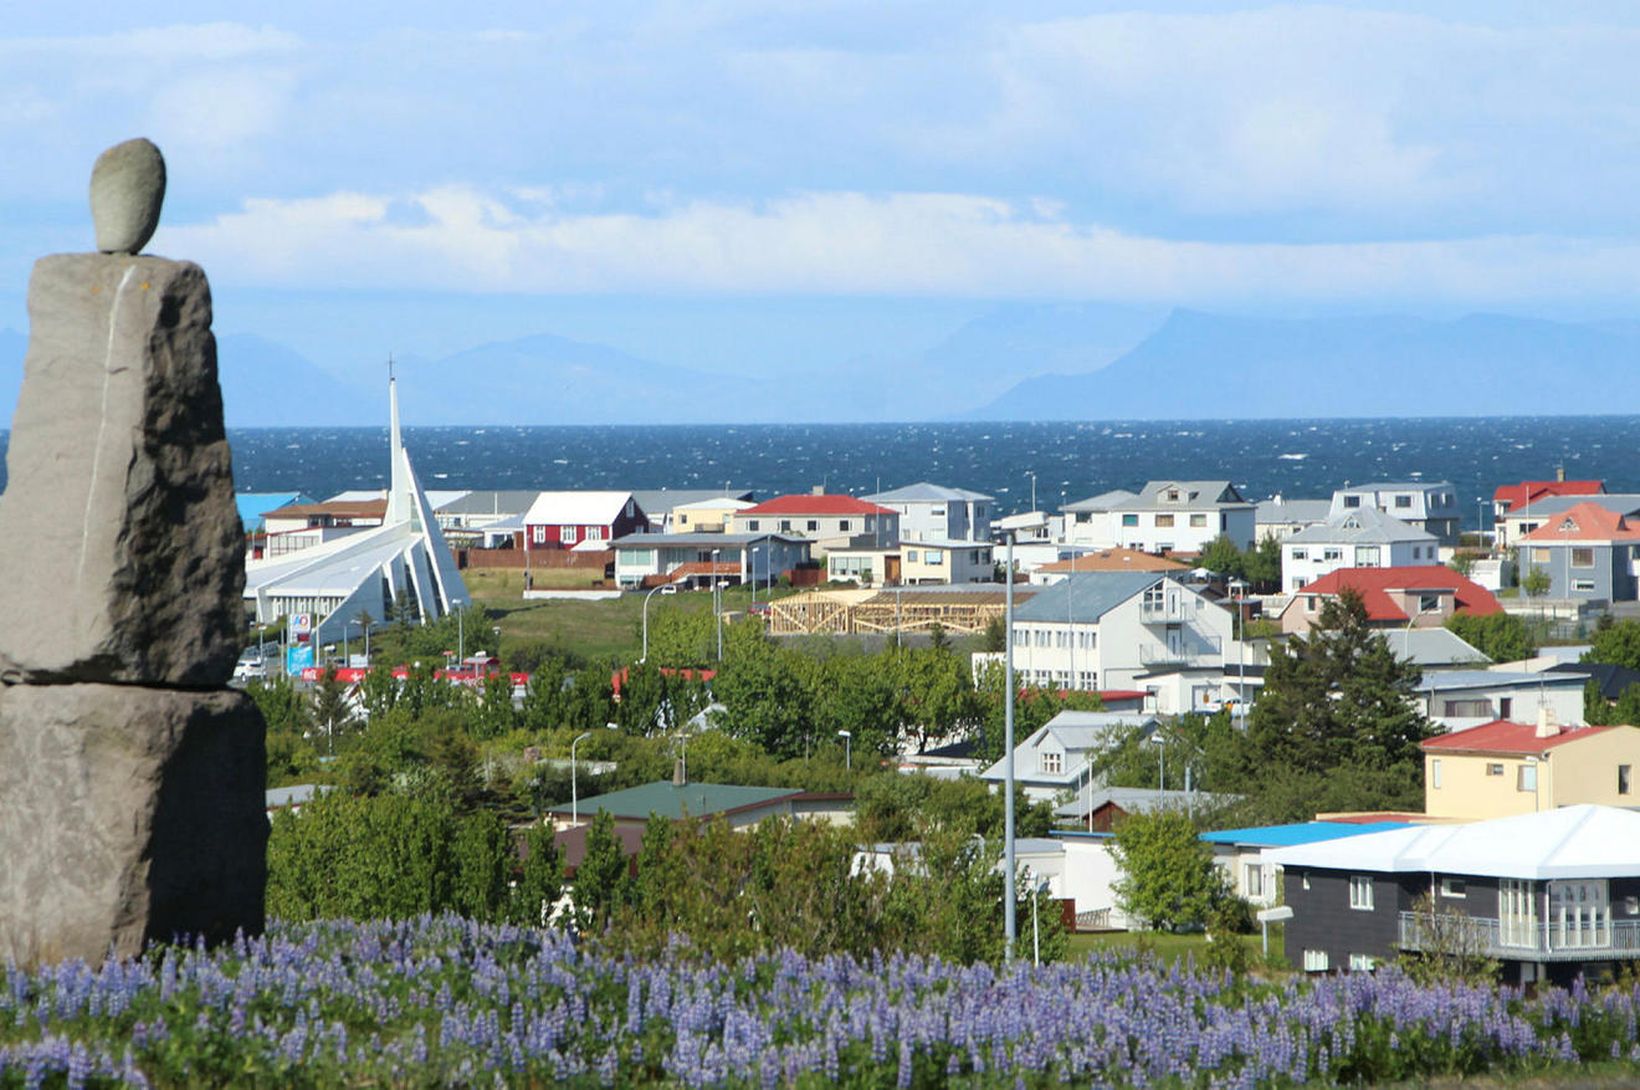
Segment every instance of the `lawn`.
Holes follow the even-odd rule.
[[[1208,944],[1204,933],[1132,932],[1073,933],[1069,938],[1071,957],[1084,957],[1097,952],[1116,951],[1131,952],[1146,945],[1162,963],[1171,965],[1191,957],[1199,964],[1203,963]],[[1259,935],[1240,936],[1237,940],[1247,947],[1249,962],[1260,961],[1262,948]],[[1271,927],[1270,946],[1272,960],[1280,961],[1282,947],[1282,935],[1279,924]]]

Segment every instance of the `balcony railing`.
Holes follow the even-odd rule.
[[[1141,602],[1141,623],[1177,623],[1194,619],[1196,612],[1194,608],[1194,599],[1186,599],[1184,595],[1177,595],[1170,599],[1160,601],[1148,600]]]
[[[1216,665],[1222,661],[1222,641],[1217,637],[1208,637],[1192,635],[1175,646],[1150,643],[1140,645],[1140,660],[1142,665]]]
[[[1446,915],[1437,916],[1403,911],[1399,917],[1399,946],[1407,950],[1438,950],[1497,958],[1540,961],[1564,961],[1626,959],[1640,956],[1640,921],[1629,920],[1613,921],[1608,914],[1598,918],[1556,920],[1547,922]]]

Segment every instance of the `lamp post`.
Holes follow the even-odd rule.
[[[715,616],[717,661],[721,663],[723,655],[722,631],[721,596],[721,582],[718,578],[717,569],[720,549],[711,550],[712,563],[713,607]]]
[[[1014,555],[1015,533],[1009,530],[1006,539],[1005,570],[1005,691],[1004,695],[1005,765],[1005,880],[1004,895],[1005,954],[1008,961],[1013,960],[1017,926],[1016,913],[1015,776],[1015,687],[1013,661],[1014,623]],[[1034,506],[1034,478],[1033,474],[1033,510]]]
[[[1478,515],[1477,545],[1485,545],[1485,501],[1483,496],[1476,496]]]
[[[1150,742],[1158,747],[1159,762],[1158,791],[1165,791],[1165,737],[1158,731],[1150,736]]]
[[[588,731],[581,734],[572,741],[571,754],[572,798],[572,827],[578,826],[578,790],[576,756],[576,748],[581,741],[590,737],[592,732]]]
[[[852,735],[851,731],[845,729],[837,731],[837,736],[843,739],[845,743],[845,767],[846,771],[851,771],[851,743]]]
[[[1237,605],[1236,614],[1236,640],[1238,652],[1238,665],[1237,716],[1243,729],[1246,725],[1246,685],[1245,662],[1245,607],[1247,582],[1238,578],[1230,582],[1230,588],[1234,594]]]
[[[1068,578],[1066,599],[1067,621],[1068,679],[1067,692],[1076,690],[1075,651],[1075,637],[1073,604],[1074,598],[1074,579],[1077,556],[1073,545],[1072,549],[1071,566]]]
[[[642,653],[639,661],[641,665],[647,661],[648,638],[647,613],[650,599],[654,594],[671,583],[661,583],[645,594],[642,606]]]

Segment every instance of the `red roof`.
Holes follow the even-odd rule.
[[[1602,494],[1604,490],[1603,482],[1596,480],[1579,480],[1575,481],[1524,481],[1518,484],[1499,486],[1494,492],[1494,502],[1505,504],[1505,511],[1513,510],[1517,507],[1549,497]]]
[[[1608,726],[1561,728],[1559,734],[1543,738],[1536,737],[1536,726],[1504,720],[1496,720],[1483,725],[1431,738],[1420,743],[1426,751],[1512,755],[1533,754],[1599,734],[1612,728]]]
[[[843,494],[789,494],[771,499],[738,512],[738,516],[775,515],[808,515],[831,516],[869,515],[896,515],[896,511]]]
[[[1335,570],[1296,592],[1305,595],[1336,595],[1346,588],[1354,589],[1362,596],[1370,621],[1407,621],[1409,616],[1388,592],[1395,591],[1453,590],[1456,614],[1482,616],[1502,612],[1502,607],[1490,592],[1452,569],[1441,565],[1380,568],[1350,568]]]
[[[1640,529],[1630,526],[1624,516],[1591,502],[1586,501],[1577,504],[1560,516],[1556,516],[1537,529],[1523,536],[1522,540],[1537,542],[1580,541],[1640,541]]]

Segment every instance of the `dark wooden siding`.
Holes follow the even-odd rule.
[[[1293,969],[1303,970],[1305,950],[1321,950],[1327,952],[1331,970],[1347,970],[1350,954],[1365,954],[1381,961],[1397,956],[1399,912],[1409,909],[1412,900],[1424,887],[1422,877],[1372,874],[1374,907],[1369,911],[1350,907],[1350,872],[1342,871],[1287,867],[1284,880],[1285,902],[1294,909],[1294,917],[1285,924],[1285,953]],[[1304,889],[1306,877],[1310,888]]]

